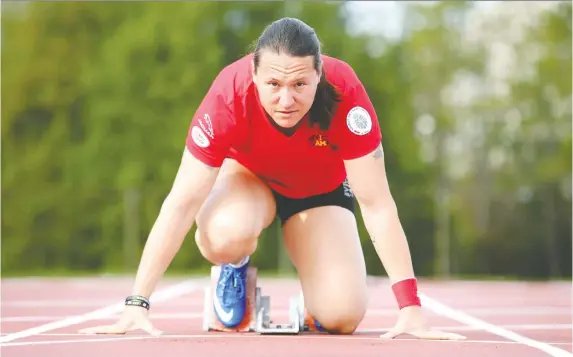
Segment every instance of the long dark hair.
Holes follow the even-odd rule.
[[[321,44],[313,28],[300,20],[286,17],[276,21],[267,26],[260,36],[254,47],[254,67],[255,75],[258,68],[260,60],[261,50],[267,49],[279,53],[283,52],[291,56],[299,57],[314,56],[314,70],[320,71],[323,66],[321,55]],[[315,99],[310,110],[310,125],[318,124],[321,130],[327,130],[329,127],[336,108],[337,103],[341,100],[340,94],[334,85],[329,82],[326,78],[324,69],[321,76],[317,89]]]

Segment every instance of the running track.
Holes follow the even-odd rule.
[[[1,352],[3,357],[71,357],[120,356],[157,357],[161,352],[170,357],[187,356],[232,356],[236,357],[312,355],[330,357],[354,354],[361,356],[401,356],[472,357],[517,355],[523,357],[546,356],[572,356],[572,334],[571,283],[563,282],[535,283],[456,281],[440,282],[420,280],[420,290],[427,319],[432,327],[467,335],[468,341],[425,341],[412,339],[407,336],[388,341],[377,338],[395,324],[397,311],[386,279],[373,278],[369,281],[371,294],[369,310],[357,334],[349,336],[310,335],[288,336],[260,336],[255,334],[205,333],[201,330],[204,279],[184,280],[164,279],[153,296],[151,318],[154,325],[164,331],[164,335],[155,338],[139,331],[123,335],[77,335],[78,328],[115,322],[123,307],[122,302],[132,283],[131,279],[105,277],[73,279],[49,278],[2,279],[1,330]],[[258,284],[263,290],[263,294],[271,296],[271,317],[277,322],[286,320],[288,312],[288,298],[299,291],[297,280],[280,280],[260,279]]]

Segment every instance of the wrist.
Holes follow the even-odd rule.
[[[414,306],[421,307],[421,302],[418,296],[418,292],[417,279],[413,278],[409,278],[397,282],[392,285],[392,290],[396,299],[399,309],[401,310],[408,307]]]
[[[151,309],[150,308],[150,302],[148,298],[144,296],[138,295],[131,295],[125,298],[125,305],[128,306],[136,306],[141,307],[147,310]]]

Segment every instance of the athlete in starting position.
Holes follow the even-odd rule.
[[[269,25],[261,35],[253,53],[229,65],[219,73],[192,120],[181,163],[172,188],[162,207],[145,246],[131,296],[149,297],[178,250],[193,223],[197,223],[196,242],[203,256],[222,268],[214,299],[215,311],[223,324],[231,328],[240,323],[246,311],[245,285],[249,257],[256,251],[259,235],[278,215],[282,223],[284,243],[299,276],[307,310],[319,326],[331,333],[349,334],[354,332],[364,317],[367,307],[366,270],[354,213],[354,197],[360,206],[365,225],[392,284],[400,311],[396,326],[381,337],[390,339],[404,332],[420,338],[445,339],[464,339],[461,335],[428,329],[423,320],[409,249],[387,181],[378,118],[364,87],[351,67],[343,61],[322,54],[319,40],[313,29],[298,19],[284,18]],[[84,333],[123,333],[137,329],[159,334],[148,319],[148,306],[127,306],[116,324],[85,329]],[[142,299],[128,297],[126,305]]]

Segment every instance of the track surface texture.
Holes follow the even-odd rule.
[[[171,357],[185,356],[288,357],[299,355],[310,356],[408,356],[464,357],[507,356],[514,355],[524,357],[547,356],[572,356],[572,327],[571,282],[522,282],[436,281],[420,279],[419,284],[426,319],[433,328],[464,334],[469,338],[464,341],[425,341],[402,335],[393,340],[382,340],[378,337],[394,325],[399,314],[387,279],[371,278],[369,310],[355,335],[339,336],[320,334],[305,334],[293,336],[263,336],[252,333],[207,333],[202,331],[203,292],[208,279],[164,279],[153,296],[150,317],[155,326],[165,332],[160,336],[151,336],[142,331],[131,332],[125,335],[78,335],[79,328],[115,322],[123,308],[123,300],[131,287],[132,279],[102,277],[97,278],[30,278],[2,280],[1,329],[1,356],[6,357],[77,357],[122,356],[155,357],[161,354]],[[275,322],[287,321],[289,297],[299,293],[300,285],[296,279],[271,279],[259,278],[258,285],[271,299],[271,317]]]

